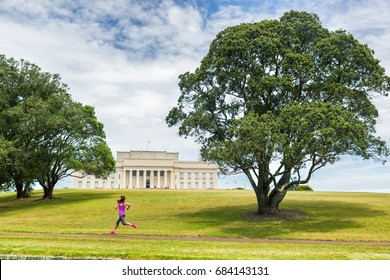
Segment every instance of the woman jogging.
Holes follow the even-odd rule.
[[[131,227],[136,228],[136,226],[134,223],[130,223],[125,221],[126,210],[128,210],[131,206],[129,203],[125,202],[125,197],[123,194],[120,199],[115,204],[115,209],[118,209],[119,218],[117,220],[115,229],[111,231],[111,234],[115,234],[115,232],[118,227],[120,222],[124,225],[133,226]]]

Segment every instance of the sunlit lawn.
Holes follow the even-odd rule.
[[[30,199],[15,200],[15,193],[0,194],[0,231],[7,232],[52,233],[68,233],[102,235],[108,236],[100,238],[52,236],[1,235],[0,254],[22,254],[79,257],[102,257],[136,259],[390,259],[390,250],[388,246],[341,245],[327,244],[279,244],[169,240],[151,240],[141,239],[145,235],[172,236],[188,236],[287,239],[360,241],[390,241],[390,194],[352,193],[290,192],[282,203],[281,208],[305,211],[309,218],[292,221],[261,221],[245,220],[240,216],[256,209],[255,195],[252,191],[236,190],[162,190],[158,189],[140,190],[55,190],[56,201],[40,201],[41,193],[37,190]],[[117,235],[132,235],[139,238],[114,238],[108,234],[113,227],[117,218],[117,212],[113,209],[114,202],[124,193],[132,207],[125,220],[137,223],[137,229],[120,225]],[[118,250],[123,246],[128,250]]]

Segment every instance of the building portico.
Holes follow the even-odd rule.
[[[174,185],[173,177],[174,169],[174,163],[178,161],[178,153],[156,152],[132,151],[128,152],[117,152],[116,172],[118,179],[118,188],[150,188],[173,187]]]
[[[168,187],[173,186],[174,183],[173,178],[173,170],[162,169],[156,168],[151,168],[147,169],[143,168],[139,169],[135,168],[129,169],[125,168],[122,172],[123,175],[120,177],[123,177],[122,184],[123,185],[118,185],[119,188],[123,186],[127,188],[150,188],[157,187],[155,188]],[[119,184],[122,182],[119,180]]]
[[[186,189],[204,189],[209,188],[213,189],[218,187],[218,166],[201,161],[180,161],[178,153],[173,153],[162,151],[130,151],[128,152],[118,152],[117,157],[115,171],[108,179],[98,179],[91,175],[84,176],[80,173],[81,178],[75,178],[74,183],[74,187],[81,188],[137,188],[163,188]]]

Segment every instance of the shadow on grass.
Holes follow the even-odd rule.
[[[365,205],[355,203],[326,201],[314,202],[303,201],[305,202],[296,202],[287,204],[284,209],[294,209],[307,212],[307,218],[294,220],[249,220],[242,217],[245,214],[252,212],[256,209],[256,205],[236,206],[219,207],[204,209],[190,213],[176,215],[181,219],[187,220],[189,227],[195,227],[205,226],[218,228],[214,233],[225,236],[249,238],[276,238],[282,235],[286,238],[289,233],[297,232],[308,233],[328,233],[340,230],[367,227],[358,222],[360,218],[371,218],[382,217],[386,215],[385,211],[374,210]]]
[[[86,201],[95,200],[105,200],[109,196],[117,197],[117,194],[105,194],[97,192],[75,192],[74,190],[69,192],[63,191],[57,193],[59,194],[54,193],[54,200],[42,200],[43,191],[39,191],[35,192],[31,197],[27,198],[17,199],[13,197],[8,198],[7,200],[3,198],[0,202],[0,213],[6,213],[15,211],[26,210],[31,210],[38,207],[43,208],[48,208],[57,206],[72,205],[82,203]]]

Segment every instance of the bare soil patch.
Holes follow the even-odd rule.
[[[307,213],[301,210],[291,209],[281,209],[280,212],[272,214],[267,214],[259,215],[255,212],[250,212],[242,215],[239,217],[246,220],[265,221],[284,220],[295,221],[293,220],[298,220],[307,219],[308,217]]]

